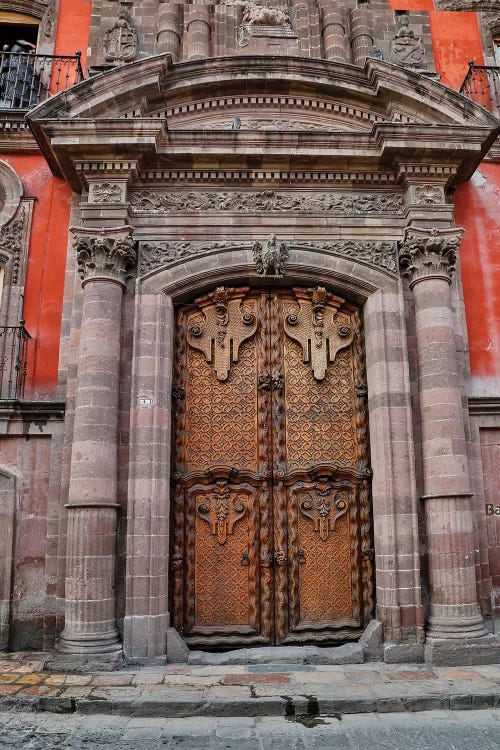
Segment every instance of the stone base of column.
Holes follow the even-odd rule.
[[[427,621],[426,641],[440,640],[461,641],[472,639],[478,639],[490,634],[481,615],[477,614],[469,617],[442,617],[430,616]]]
[[[118,652],[122,653],[122,647],[119,634],[117,630],[113,630],[106,633],[99,633],[99,635],[79,635],[73,638],[63,632],[56,646],[56,651],[60,653],[76,655],[111,654]]]
[[[463,666],[496,664],[500,663],[500,637],[490,634],[481,638],[475,638],[471,640],[429,640],[425,646],[425,661],[436,666]]]

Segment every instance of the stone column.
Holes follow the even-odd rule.
[[[203,59],[210,56],[210,40],[211,36],[210,17],[210,7],[196,4],[194,5],[185,5],[185,26],[187,37],[187,60]]]
[[[174,63],[178,61],[180,57],[182,32],[181,31],[181,11],[182,7],[180,3],[173,4],[164,0],[159,9],[158,22],[158,30],[156,42],[156,50],[160,53],[170,53]]]
[[[372,25],[370,22],[370,11],[364,6],[360,6],[351,11],[351,37],[352,61],[354,65],[363,66],[367,57],[371,54],[373,47],[373,38],[371,32]]]
[[[480,637],[487,634],[477,602],[475,567],[473,518],[455,336],[454,316],[451,303],[450,287],[461,239],[462,229],[433,229],[410,227],[406,231],[400,251],[400,263],[403,275],[407,276],[414,295],[422,449],[424,493],[429,572],[429,611],[427,625],[427,639],[459,639]]]
[[[100,229],[76,229],[74,243],[83,290],[83,306],[78,361],[68,510],[65,598],[65,626],[58,645],[58,651],[74,654],[108,654],[122,650],[115,619],[115,571],[117,516],[117,475],[119,371],[122,299],[127,269],[135,263],[136,255],[130,227]]]
[[[347,62],[345,43],[345,24],[342,15],[338,9],[338,5],[331,0],[328,0],[322,10],[322,32],[325,58],[331,61],[343,63]]]

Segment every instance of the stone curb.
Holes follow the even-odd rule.
[[[8,696],[0,699],[0,712],[12,711],[61,713],[121,715],[145,718],[231,717],[286,716],[337,716],[345,714],[415,712],[438,710],[471,710],[500,708],[500,691],[463,694],[429,694],[384,698],[330,698],[299,695],[295,696],[248,698],[226,698],[170,701],[154,699],[146,699],[142,696],[132,699],[117,700],[101,698],[64,698],[55,696],[27,697]]]

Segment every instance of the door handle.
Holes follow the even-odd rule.
[[[299,550],[298,555],[298,563],[301,564],[305,564],[306,562],[306,555],[304,550]]]
[[[242,568],[249,567],[250,562],[249,560],[249,556],[248,552],[243,552],[241,556],[241,566]]]

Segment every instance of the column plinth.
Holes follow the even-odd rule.
[[[127,268],[135,263],[134,243],[128,227],[103,230],[99,236],[89,230],[79,229],[74,242],[83,289],[83,307],[78,359],[73,441],[72,448],[68,510],[65,598],[65,626],[58,645],[58,651],[73,654],[108,654],[122,650],[116,621],[115,578],[117,518],[119,508],[117,498],[118,413],[120,348],[122,299]]]
[[[462,233],[460,229],[440,229],[408,228],[400,252],[400,263],[403,275],[408,277],[414,295],[422,449],[423,478],[429,577],[429,609],[427,621],[427,639],[466,639],[482,637],[487,633],[477,602],[474,533],[465,432],[455,339],[455,331],[450,289]]]

